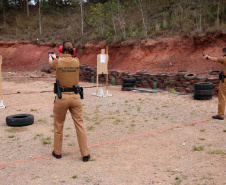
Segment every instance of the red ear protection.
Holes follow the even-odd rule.
[[[61,44],[58,49],[60,53],[63,53],[63,46]]]
[[[71,55],[75,55],[76,54],[76,50],[77,49],[73,48],[73,54]]]
[[[63,45],[60,45],[58,49],[61,54],[62,52],[63,54],[64,50],[63,46],[65,42],[64,41]],[[75,55],[76,54],[76,50],[77,49],[73,48],[73,52],[72,55]]]

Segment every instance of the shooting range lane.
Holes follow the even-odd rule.
[[[142,133],[137,135],[134,135],[123,138],[121,138],[117,140],[113,140],[100,143],[96,144],[94,144],[87,147],[89,148],[100,147],[102,146],[111,144],[124,141],[127,140],[145,136],[157,133],[169,131],[169,130],[177,128],[181,128],[187,126],[196,124],[206,122],[210,120],[212,120],[212,118],[208,118],[206,119],[197,121],[180,125],[175,126],[162,129],[151,131],[146,133]],[[1,164],[0,163],[0,168],[6,167],[11,165],[25,163],[31,161],[38,160],[46,158],[52,157],[52,154],[48,154],[46,155],[37,157],[30,159],[24,159],[16,161],[13,161],[9,163]],[[80,149],[78,148],[73,148],[72,149],[64,150],[62,154],[74,151],[78,151]]]
[[[128,180],[133,179],[135,183],[139,184],[139,178],[143,180],[145,185],[149,182],[150,174],[154,175],[155,182],[160,182],[164,184],[163,179],[173,182],[175,178],[168,176],[167,169],[181,171],[185,175],[191,175],[196,174],[200,177],[205,176],[208,171],[218,175],[222,175],[222,155],[208,155],[208,149],[224,149],[225,145],[224,132],[225,126],[224,122],[217,121],[210,118],[216,112],[217,102],[216,97],[209,101],[195,101],[191,95],[181,96],[168,92],[148,93],[122,92],[120,86],[109,86],[109,91],[115,96],[102,98],[91,96],[95,90],[95,86],[91,88],[85,88],[85,97],[82,101],[83,105],[84,117],[91,157],[96,160],[83,164],[76,140],[76,134],[73,130],[74,126],[71,118],[68,114],[65,123],[63,149],[63,157],[60,161],[51,156],[53,141],[53,123],[52,110],[55,95],[51,91],[53,87],[52,81],[25,80],[19,82],[3,80],[4,103],[10,107],[0,110],[1,117],[23,113],[33,114],[36,121],[32,125],[15,129],[15,132],[7,132],[15,128],[7,126],[4,119],[0,119],[0,136],[1,158],[0,167],[1,171],[0,178],[4,180],[5,184],[13,184],[13,181],[22,184],[49,184],[50,180],[57,184],[64,180],[68,184],[79,184],[85,184],[87,178],[93,179],[93,183],[102,182],[106,184],[123,184],[123,179]],[[205,145],[205,151],[197,152],[193,151],[193,145]],[[50,138],[51,144],[43,144],[43,138]],[[92,83],[83,83],[82,87],[91,87]],[[214,182],[221,184],[218,177],[214,177]],[[77,179],[70,178],[73,174],[78,175]],[[42,91],[50,91],[43,93],[36,93]],[[11,94],[18,91],[22,93]],[[211,148],[206,145],[213,144]],[[199,131],[205,128],[205,132]],[[199,138],[205,138],[202,142]],[[199,167],[205,165],[205,169]]]

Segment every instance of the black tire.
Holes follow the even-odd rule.
[[[123,83],[123,87],[134,87],[135,83]]]
[[[34,123],[34,116],[30,114],[17,114],[15,115],[7,116],[6,119],[6,123],[8,126],[17,127],[26,126],[30,125]]]
[[[125,83],[135,83],[136,82],[136,78],[124,78],[123,81]]]
[[[213,70],[212,70],[208,73],[211,75],[219,75],[221,71]]]
[[[200,95],[212,95],[213,93],[213,89],[209,90],[195,90],[195,94]]]
[[[209,90],[213,89],[213,83],[209,82],[197,82],[199,83],[195,83],[195,89],[198,90]]]
[[[132,87],[122,87],[122,91],[131,91],[135,89]]]
[[[194,94],[194,99],[199,100],[208,100],[212,99],[212,95],[204,95]]]

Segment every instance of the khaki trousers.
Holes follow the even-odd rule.
[[[226,102],[226,80],[224,83],[221,81],[220,80],[219,87],[218,102],[218,116],[223,117],[224,117]]]
[[[62,92],[62,97],[60,100],[57,95],[55,100],[53,112],[54,116],[54,150],[55,154],[60,155],[61,155],[62,151],[63,130],[63,128],[66,116],[67,110],[69,109],[76,129],[77,137],[81,154],[82,156],[86,156],[90,154],[89,153],[87,145],[87,138],[84,126],[83,120],[83,116],[82,103],[80,97],[80,95],[73,92],[64,92],[63,94]]]

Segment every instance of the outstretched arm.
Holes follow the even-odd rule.
[[[219,58],[215,57],[211,57],[208,55],[204,55],[204,56],[207,60],[211,60],[212,61],[217,62],[217,59]]]

